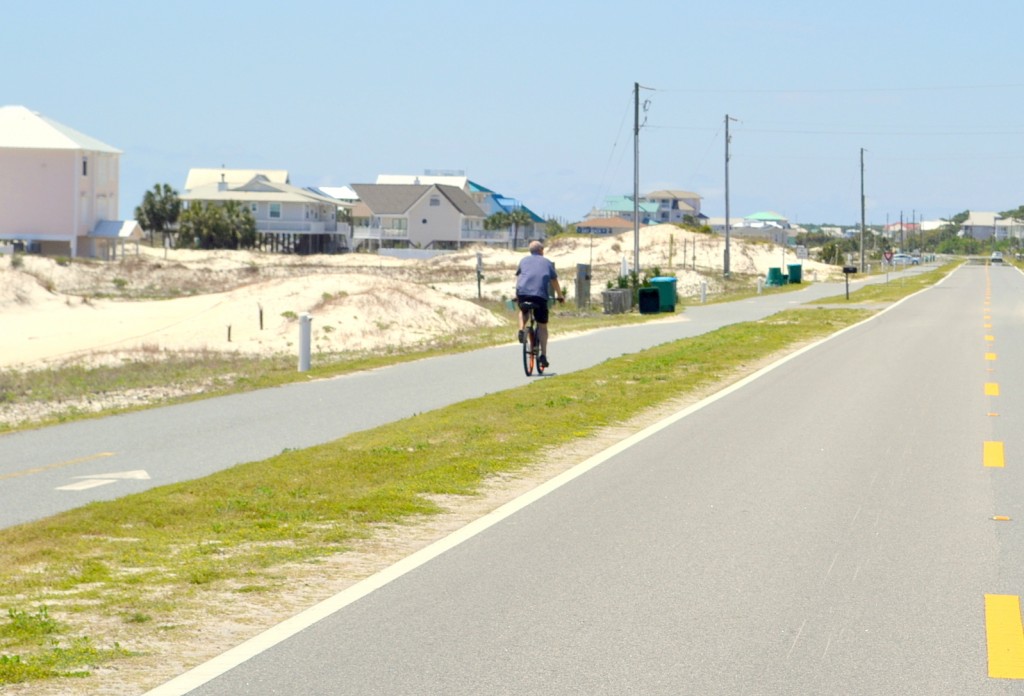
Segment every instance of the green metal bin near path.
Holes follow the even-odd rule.
[[[800,284],[802,281],[802,264],[791,264],[787,267],[788,269],[789,283],[794,284]]]
[[[765,283],[767,286],[781,286],[785,284],[780,267],[769,267]]]
[[[659,307],[661,312],[674,312],[677,298],[676,287],[677,279],[674,277],[655,277],[650,279],[651,285],[658,290],[659,296]]]

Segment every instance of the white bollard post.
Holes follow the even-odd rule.
[[[758,295],[762,294],[763,285],[764,283],[764,279],[760,277],[758,277],[757,282],[757,293]]]
[[[706,302],[707,290],[707,281],[702,279],[701,284],[701,302],[702,304]]]
[[[311,362],[310,356],[311,352],[311,330],[312,316],[308,313],[302,313],[299,318],[299,344],[298,371],[301,372],[309,371]]]

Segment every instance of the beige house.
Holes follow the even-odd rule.
[[[457,249],[469,244],[491,242],[503,245],[508,243],[504,237],[489,239],[484,228],[485,213],[469,195],[460,188],[444,184],[351,184],[361,201],[352,209],[354,246],[369,250],[388,248]]]
[[[461,240],[462,244],[479,243],[489,245],[504,245],[511,246],[514,240],[520,242],[533,239],[543,240],[546,235],[545,220],[517,199],[505,196],[469,179],[462,171],[435,173],[428,170],[421,175],[404,175],[382,174],[377,176],[376,185],[440,185],[454,187],[463,191],[483,212],[485,219],[497,213],[510,213],[516,210],[525,211],[530,218],[529,222],[520,225],[514,230],[510,227],[494,229],[466,229]]]
[[[111,258],[126,241],[141,239],[142,231],[135,221],[118,221],[119,171],[119,150],[21,106],[0,106],[0,239],[23,245],[30,251],[46,254]]]

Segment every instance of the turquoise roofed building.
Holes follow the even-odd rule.
[[[763,211],[754,213],[745,217],[744,220],[746,226],[755,228],[760,227],[773,227],[783,229],[787,229],[791,227],[789,220],[785,216],[773,211]]]
[[[622,218],[632,222],[634,218],[634,209],[638,212],[641,224],[654,224],[658,222],[657,216],[660,205],[656,202],[642,200],[635,206],[633,196],[620,195],[622,196],[607,196],[600,207],[594,207],[586,218],[590,220],[597,218]]]

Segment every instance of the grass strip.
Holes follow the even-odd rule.
[[[379,523],[399,523],[440,511],[430,496],[438,494],[473,495],[483,480],[494,473],[520,470],[543,456],[543,447],[562,445],[628,419],[666,401],[738,377],[769,356],[836,331],[871,315],[869,310],[807,309],[786,311],[760,321],[738,324],[608,361],[587,370],[534,381],[526,386],[481,397],[313,447],[242,465],[196,480],[166,486],[107,502],[95,503],[42,520],[0,531],[0,599],[15,612],[27,612],[20,605],[56,607],[69,622],[77,613],[122,616],[124,623],[173,623],[174,612],[209,588],[243,590],[261,581],[279,564],[312,560],[341,552],[355,539],[367,537]],[[0,635],[0,652],[25,664],[42,658],[40,645]]]
[[[894,302],[918,291],[935,284],[960,265],[961,261],[947,263],[930,271],[914,274],[908,274],[904,271],[901,275],[897,275],[885,283],[876,283],[864,286],[850,293],[850,299],[847,301],[845,294],[824,298],[807,303],[813,305],[840,303],[861,303]]]

